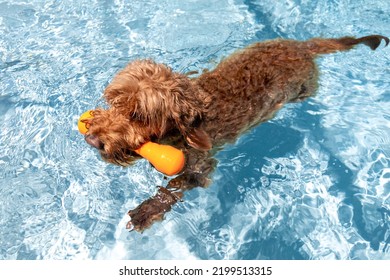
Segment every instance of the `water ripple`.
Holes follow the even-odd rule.
[[[212,67],[235,49],[251,42],[280,36],[303,39],[315,36],[355,35],[387,32],[390,7],[388,1],[316,1],[290,0],[281,4],[274,1],[190,1],[184,6],[181,1],[38,1],[24,2],[0,2],[0,170],[0,259],[244,259],[248,258],[327,259],[389,259],[389,145],[389,54],[380,49],[373,53],[362,47],[348,53],[329,56],[319,59],[319,67],[322,73],[319,94],[308,103],[289,105],[278,114],[275,119],[242,137],[236,145],[229,145],[218,156],[219,162],[212,187],[187,192],[183,202],[176,205],[163,222],[158,223],[142,235],[125,231],[127,211],[155,193],[156,186],[164,184],[164,177],[142,160],[128,170],[103,163],[98,154],[87,146],[77,131],[76,122],[81,112],[102,104],[101,93],[114,74],[131,59],[149,57],[168,64],[176,70],[184,72]]]

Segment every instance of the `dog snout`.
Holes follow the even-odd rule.
[[[97,136],[93,135],[86,135],[85,138],[85,140],[88,144],[97,149],[102,150],[104,149],[104,144]]]

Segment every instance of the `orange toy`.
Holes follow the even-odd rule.
[[[175,175],[180,172],[183,168],[185,164],[185,158],[183,152],[180,150],[168,145],[164,145],[151,142],[147,142],[135,151],[140,155],[146,159],[159,171],[169,176]]]
[[[156,143],[151,142],[147,142],[135,151],[137,153],[146,159],[159,171],[169,176],[177,174],[182,170],[185,164],[185,158],[184,153],[180,150],[168,145],[164,145]],[[81,134],[86,134],[88,130],[88,126],[83,120],[93,117],[93,112],[94,111],[90,110],[83,113],[80,117],[78,123],[78,128]]]
[[[84,112],[80,117],[78,121],[78,129],[80,133],[85,134],[87,133],[89,127],[88,126],[84,121],[85,119],[92,118],[93,116],[93,111],[91,110]]]

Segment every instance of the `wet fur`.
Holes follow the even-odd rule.
[[[135,209],[129,211],[130,221],[126,227],[142,231],[163,218],[164,214],[183,196],[183,191],[196,187],[206,187],[210,181],[209,176],[216,164],[213,155],[224,143],[234,141],[242,133],[254,126],[271,118],[285,103],[301,101],[315,93],[317,88],[318,73],[314,60],[317,55],[349,50],[357,44],[364,44],[375,50],[383,39],[388,45],[389,39],[378,34],[360,38],[346,37],[335,39],[325,39],[317,38],[306,41],[276,40],[254,44],[233,54],[218,65],[214,70],[205,72],[198,77],[192,79],[183,74],[174,72],[167,66],[148,60],[139,60],[132,62],[116,75],[104,92],[104,96],[109,106],[108,110],[100,108],[93,111],[93,118],[86,121],[90,127],[85,139],[88,143],[99,150],[104,160],[116,164],[127,165],[140,158],[133,151],[148,141],[168,143],[185,151],[187,163],[183,172],[164,187],[159,187],[156,195],[145,201]]]

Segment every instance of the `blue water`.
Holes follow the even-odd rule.
[[[276,1],[272,0],[252,1],[235,0],[165,1],[157,0],[141,1],[99,0],[59,1],[13,1],[0,1],[0,259],[390,259],[390,105],[390,48],[379,48],[375,53],[363,46],[349,52],[330,55],[318,59],[321,78],[317,96],[299,104],[290,104],[281,110],[274,119],[252,130],[217,155],[219,163],[209,189],[194,189],[186,194],[184,202],[177,204],[164,220],[142,234],[126,231],[127,211],[155,193],[155,186],[163,183],[163,177],[142,160],[129,169],[105,164],[96,152],[87,146],[77,130],[76,121],[81,113],[102,103],[100,98],[103,90],[115,73],[129,61],[138,58],[152,58],[182,72],[213,67],[219,60],[235,50],[253,42],[276,38],[307,39],[313,37],[361,36],[376,33],[390,36],[390,2],[381,0]]]

